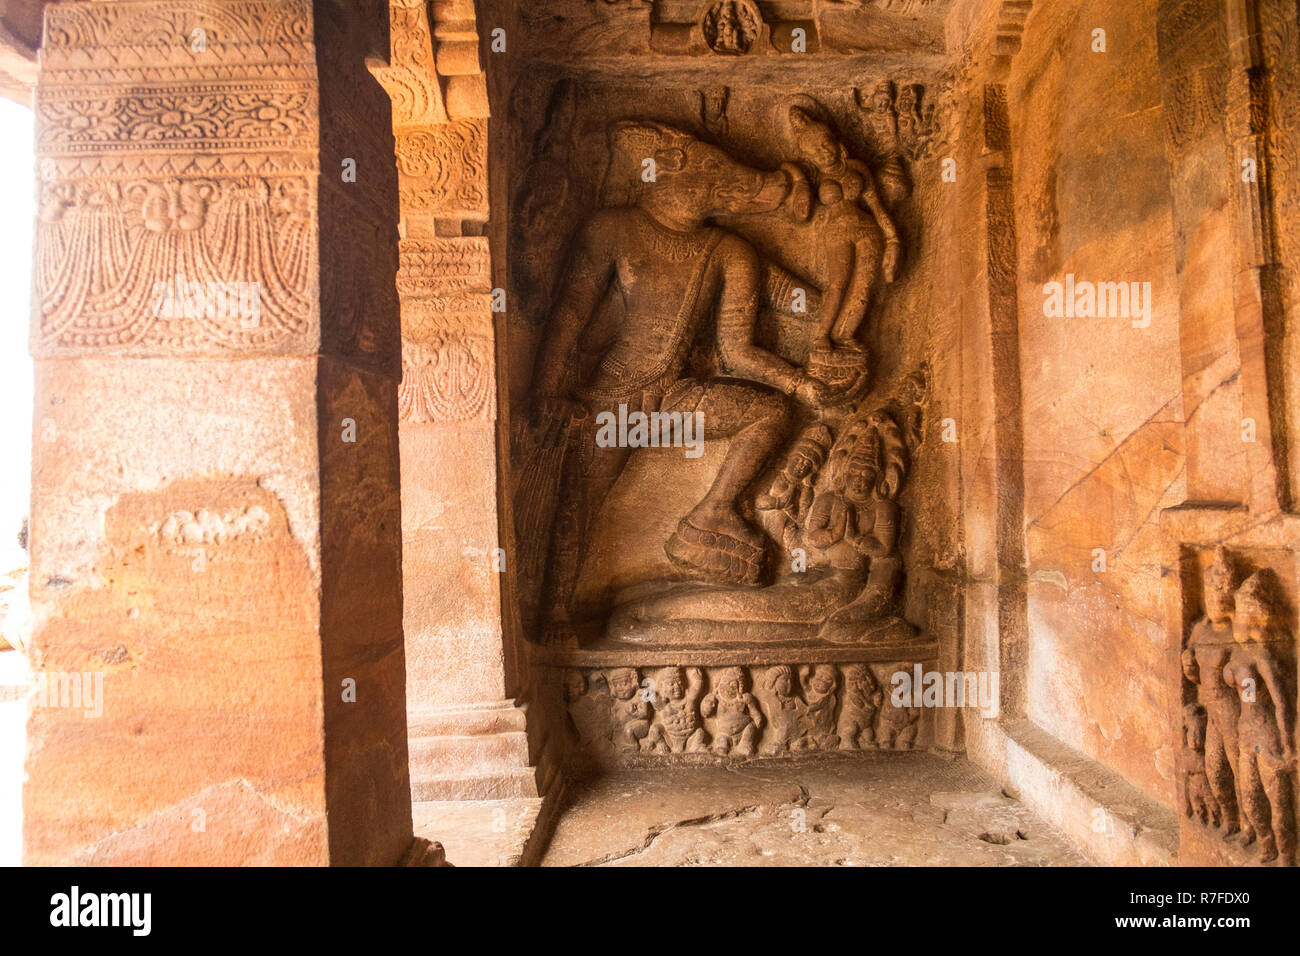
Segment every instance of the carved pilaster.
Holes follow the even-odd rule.
[[[998,83],[984,85],[983,102],[987,284],[997,448],[997,535],[999,660],[1003,714],[1021,716],[1026,708],[1028,652],[1027,596],[1025,585],[1025,564],[1023,446],[1019,356],[1020,346],[1014,185],[1011,163],[1011,137],[1006,88]]]
[[[1255,0],[1171,0],[1160,4],[1159,43],[1174,203],[1175,251],[1179,271],[1188,459],[1188,501],[1162,514],[1167,590],[1168,674],[1181,685],[1183,710],[1172,722],[1179,735],[1180,863],[1222,865],[1295,862],[1294,751],[1295,669],[1294,603],[1297,583],[1289,549],[1297,536],[1295,518],[1284,513],[1294,502],[1294,449],[1289,447],[1294,387],[1294,336],[1285,333],[1294,297],[1294,247],[1286,214],[1292,205],[1294,149],[1287,132],[1288,90],[1296,85],[1296,6]],[[1230,253],[1203,248],[1206,235],[1228,234]]]
[[[403,373],[399,400],[402,420],[417,423],[495,418],[496,398],[487,240],[480,238],[447,236],[465,221],[484,222],[488,214],[486,91],[478,60],[478,42],[472,2],[435,3],[432,22],[427,4],[418,0],[390,0],[391,63],[371,68],[391,97],[404,240],[399,285],[403,315]]]
[[[402,317],[402,377],[398,395],[403,484],[405,627],[409,662],[407,689],[413,796],[417,801],[536,795],[523,712],[514,706],[503,650],[501,580],[507,570],[497,511],[497,368],[489,240],[483,234],[488,215],[488,105],[472,0],[390,0],[391,63],[372,68],[391,98],[402,224],[397,285]],[[442,519],[444,511],[456,514],[454,523]]]
[[[399,398],[400,420],[415,423],[495,420],[496,411],[496,387],[492,324],[488,240],[479,236],[420,240],[410,238],[401,242],[398,289],[402,299],[403,345],[403,372]]]

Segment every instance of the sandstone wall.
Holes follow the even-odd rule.
[[[1165,640],[1161,583],[1160,511],[1186,498],[1180,347],[1180,303],[1172,230],[1171,192],[1157,59],[1156,2],[1088,1],[1037,5],[1008,82],[1016,191],[1028,625],[1027,715],[1043,729],[1122,774],[1152,797],[1173,802],[1177,693],[1156,664]],[[1150,283],[1150,320],[1115,317],[1047,317],[1043,286],[1071,274],[1079,281]],[[1197,307],[1228,317],[1231,313],[1231,283],[1222,249],[1225,217],[1207,222],[1189,254],[1199,258]],[[1106,52],[1093,52],[1095,28],[1105,30]],[[1223,450],[1223,471],[1234,467],[1230,448]],[[1224,404],[1231,402],[1231,382],[1221,392]]]

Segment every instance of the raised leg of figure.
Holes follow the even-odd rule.
[[[731,438],[728,454],[707,494],[683,520],[665,548],[677,569],[694,577],[724,583],[757,583],[761,575],[765,550],[765,537],[741,517],[736,506],[737,497],[747,488],[788,434],[791,420],[790,406],[781,395],[760,386],[728,381],[712,381],[675,387],[666,397],[662,409],[669,412],[702,413],[705,438]]]
[[[642,741],[647,737],[650,731],[650,723],[645,720],[636,720],[628,723],[624,729],[625,746],[629,749],[640,750]]]

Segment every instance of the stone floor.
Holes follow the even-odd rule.
[[[1089,862],[1056,831],[1018,802],[1003,795],[991,778],[968,762],[919,752],[870,755],[830,755],[737,767],[619,771],[582,783],[571,783],[553,835],[540,862],[545,866],[877,866],[900,865],[1042,866],[1085,865]]]
[[[535,829],[542,803],[540,799],[521,799],[449,802],[418,802],[413,805],[413,820],[415,836],[442,843],[448,861],[455,866],[468,867],[518,866],[522,864],[527,844]]]

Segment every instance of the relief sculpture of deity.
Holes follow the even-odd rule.
[[[751,583],[758,579],[765,547],[764,537],[737,512],[736,501],[783,440],[789,427],[792,401],[819,408],[835,396],[832,387],[755,344],[754,331],[764,276],[760,259],[746,240],[704,221],[720,213],[755,213],[777,209],[802,181],[793,168],[769,173],[748,168],[722,151],[678,130],[653,123],[621,122],[610,130],[611,163],[605,186],[608,207],[591,216],[576,236],[536,376],[536,427],[547,443],[567,443],[559,508],[548,567],[547,642],[569,640],[570,605],[590,524],[627,460],[629,449],[596,447],[596,417],[601,411],[702,413],[713,438],[732,438],[728,456],[708,493],[683,520],[665,547],[682,575],[724,583]],[[618,297],[625,317],[604,348],[595,369],[580,382],[572,376],[580,340],[605,297]],[[709,315],[716,314],[716,347],[723,375],[694,379],[686,373],[688,354]],[[643,159],[654,162],[654,181],[642,180]]]
[[[895,609],[902,572],[899,495],[909,466],[906,437],[887,399],[865,399],[870,383],[868,352],[857,336],[901,261],[901,239],[867,164],[851,156],[819,103],[800,95],[776,108],[787,124],[779,169],[756,169],[689,132],[657,122],[621,119],[607,127],[608,161],[597,208],[577,229],[555,291],[551,315],[534,370],[529,427],[538,459],[558,460],[558,493],[544,568],[537,630],[540,644],[575,648],[599,636],[618,642],[711,645],[740,642],[906,643],[918,634]],[[635,450],[602,439],[603,423],[639,414],[664,422],[700,421],[709,441],[725,446],[706,489],[662,538],[663,579],[615,597],[594,624],[578,593],[599,516]],[[746,221],[791,222],[813,241],[818,283],[798,277],[768,241],[761,250],[743,234]],[[760,335],[760,316],[776,313],[802,324],[808,350],[793,354]],[[834,714],[828,710],[814,729],[791,730],[791,746],[806,737],[833,748]],[[693,732],[667,725],[655,737],[675,752]],[[823,669],[809,677],[816,701],[834,696]],[[787,299],[796,288],[809,300],[809,315],[791,317]]]

